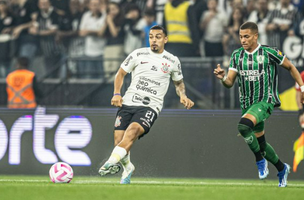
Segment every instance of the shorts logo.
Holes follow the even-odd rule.
[[[150,127],[144,122],[141,123],[147,127]]]
[[[244,138],[246,143],[250,145],[251,143],[252,145],[253,140],[253,136],[249,136],[251,137]]]
[[[164,73],[168,73],[169,71],[169,67],[171,66],[166,63],[162,63],[162,65],[163,65],[161,69]]]
[[[260,113],[262,111],[259,107],[258,110]]]
[[[151,125],[149,121],[149,119],[141,118],[139,119],[143,121],[142,124],[149,128],[151,127]]]
[[[117,116],[116,120],[115,121],[115,125],[113,126],[118,127],[121,125],[121,121],[122,117],[121,116]]]

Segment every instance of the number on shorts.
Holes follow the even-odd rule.
[[[151,111],[147,111],[145,116],[148,120],[152,122],[154,117],[155,117],[155,113]]]

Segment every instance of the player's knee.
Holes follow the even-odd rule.
[[[250,120],[246,118],[241,118],[241,119],[238,125],[238,130],[240,134],[244,137],[246,137],[248,133],[249,133],[253,130],[254,126],[253,122]]]

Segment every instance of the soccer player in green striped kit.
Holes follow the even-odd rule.
[[[290,167],[287,163],[283,163],[279,158],[272,146],[265,140],[264,122],[271,114],[274,108],[280,106],[280,101],[278,93],[278,82],[277,65],[281,66],[290,72],[291,75],[301,88],[301,100],[304,104],[304,84],[298,71],[295,67],[280,50],[270,47],[262,45],[258,43],[258,26],[252,22],[246,22],[240,26],[239,35],[242,47],[234,51],[231,56],[229,70],[227,75],[218,63],[216,70],[214,68],[214,73],[217,78],[221,80],[223,85],[228,88],[232,87],[237,77],[239,87],[240,101],[242,112],[242,116],[237,128],[256,157],[256,162],[258,169],[260,179],[265,179],[269,173],[267,160],[278,169],[279,187],[287,187],[287,176],[290,171]]]

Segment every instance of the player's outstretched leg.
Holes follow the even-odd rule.
[[[135,170],[135,168],[133,164],[131,163],[130,158],[130,151],[129,154],[128,154],[122,159],[121,159],[120,163],[122,164],[124,171],[123,171],[120,183],[123,184],[130,184],[131,182],[131,177],[133,174]]]
[[[259,179],[263,180],[263,179],[267,178],[268,174],[269,174],[268,163],[266,159],[265,158],[261,160],[257,162],[256,162],[258,169]]]
[[[290,166],[286,163],[284,163],[284,169],[282,171],[278,172],[277,177],[278,175],[279,181],[278,187],[279,186],[280,187],[286,187],[287,185],[287,181],[288,175],[290,172]]]
[[[125,149],[119,146],[117,146],[113,149],[112,153],[110,157],[103,166],[99,169],[98,173],[102,176],[104,176],[108,174],[115,174],[119,172],[120,171],[120,167],[117,163],[124,157],[125,157],[127,153]]]

